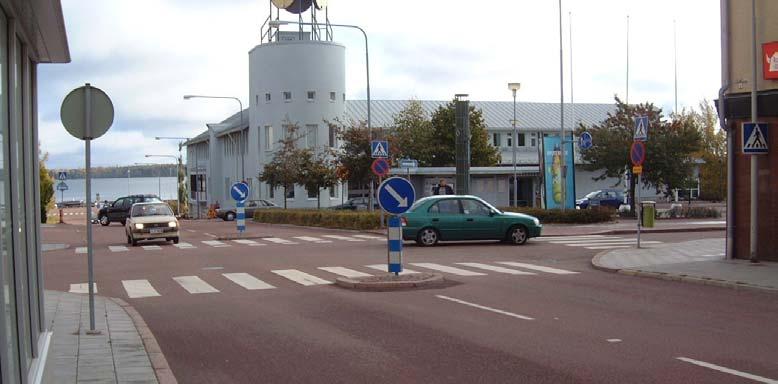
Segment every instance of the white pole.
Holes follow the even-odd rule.
[[[757,252],[758,236],[758,165],[759,155],[751,155],[750,172],[751,179],[750,192],[750,228],[749,247],[750,261],[754,263],[759,261]],[[752,74],[751,107],[751,122],[754,123],[758,121],[757,98],[757,57],[758,53],[757,49],[756,18],[756,1],[752,0]]]
[[[559,0],[559,37],[560,87],[560,145],[561,174],[561,209],[563,212],[566,208],[567,194],[567,167],[565,149],[566,151],[566,146],[564,120],[564,94],[563,71],[563,46],[562,11],[562,1]]]
[[[91,208],[91,138],[92,134],[91,129],[91,87],[88,82],[85,86],[85,113],[84,117],[85,125],[85,178],[87,221],[86,225],[87,229],[88,285],[90,320],[90,331],[95,332],[94,284],[93,253],[93,239],[91,217],[92,219]]]
[[[570,89],[571,111],[571,129],[574,131],[576,127],[574,108],[573,80],[573,49],[572,18],[572,14],[573,13],[569,12],[569,33],[570,55]]]
[[[676,26],[676,22],[677,21],[673,20],[673,32],[674,54],[674,109],[674,113],[677,114],[678,112],[678,87],[677,64],[677,39]]]
[[[629,104],[629,15],[627,15],[626,46],[626,98],[625,100],[626,104]]]

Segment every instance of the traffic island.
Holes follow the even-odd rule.
[[[343,288],[366,291],[388,291],[418,289],[437,288],[445,287],[456,284],[456,282],[445,280],[442,274],[436,273],[412,273],[400,275],[388,274],[373,276],[353,278],[340,277],[335,280],[336,285]]]

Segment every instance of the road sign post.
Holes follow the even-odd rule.
[[[637,248],[640,248],[641,227],[641,210],[640,191],[642,179],[642,166],[645,160],[646,152],[646,148],[643,141],[634,141],[630,150],[630,156],[633,166],[633,175],[637,175],[637,178],[635,190],[635,211],[637,222],[637,235],[636,244]],[[643,129],[646,133],[648,129],[647,121]]]
[[[249,188],[247,184],[243,182],[236,182],[231,186],[230,190],[230,194],[232,198],[236,201],[236,217],[237,231],[241,236],[245,230],[245,202],[249,195]]]
[[[418,161],[414,159],[401,159],[400,162],[400,168],[405,168],[406,170],[407,179],[410,181],[410,170],[413,169],[418,168]]]
[[[85,141],[85,174],[87,234],[88,282],[90,321],[90,330],[86,333],[99,334],[95,327],[94,292],[93,244],[92,227],[91,186],[91,140],[101,137],[112,125],[114,118],[114,109],[110,98],[101,90],[87,83],[83,86],[75,89],[68,94],[63,101],[60,112],[61,121],[68,132],[73,136]]]
[[[378,200],[382,210],[390,214],[389,223],[387,234],[388,244],[388,272],[398,275],[402,270],[402,231],[400,215],[404,213],[411,207],[415,200],[415,190],[412,184],[406,179],[399,177],[390,177],[381,183],[378,189]]]

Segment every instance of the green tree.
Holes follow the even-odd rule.
[[[398,114],[394,116],[394,122],[389,135],[391,154],[395,159],[410,158],[418,160],[420,166],[431,166],[433,158],[433,131],[431,122],[425,113],[420,102],[416,100],[410,100],[403,109]]]
[[[286,132],[283,138],[278,141],[280,146],[269,163],[265,165],[264,170],[258,177],[260,181],[267,183],[272,188],[282,187],[284,192],[284,209],[287,208],[286,196],[288,196],[288,190],[303,180],[301,171],[306,160],[309,154],[306,150],[297,148],[296,142],[300,139],[297,133],[299,126],[292,124],[285,124]]]
[[[54,193],[54,179],[49,172],[45,164],[48,159],[48,152],[39,159],[39,173],[40,195],[40,207],[41,223],[47,223],[47,212],[53,209],[55,204],[53,199]]]
[[[308,191],[315,190],[317,199],[317,208],[321,208],[320,194],[322,189],[334,187],[338,183],[338,178],[336,168],[337,164],[332,153],[325,151],[316,152],[311,149],[306,149],[303,155],[301,173],[302,183]]]
[[[371,155],[370,137],[370,133],[364,122],[353,123],[348,127],[338,121],[335,124],[334,128],[338,131],[338,135],[341,145],[337,154],[337,160],[340,167],[345,170],[346,175],[346,179],[350,184],[358,186],[369,184],[373,177],[371,169],[371,165],[374,160]],[[373,129],[373,140],[383,139],[387,137],[384,130],[380,129]],[[390,143],[390,151],[392,146]]]
[[[178,182],[178,187],[177,191],[178,195],[178,203],[181,206],[176,208],[179,209],[179,213],[184,216],[188,215],[189,207],[188,201],[186,173],[185,167],[182,163],[182,159],[180,156],[178,159],[178,168],[177,172]]]
[[[441,106],[432,114],[431,121],[432,129],[430,145],[431,155],[430,166],[455,166],[455,148],[456,144],[455,123],[455,100],[445,106]],[[498,149],[489,144],[487,131],[482,111],[470,105],[469,122],[471,136],[470,145],[471,157],[470,162],[472,166],[494,166],[500,162],[500,154]]]
[[[576,130],[579,134],[585,130],[592,134],[594,146],[580,154],[585,163],[583,168],[600,174],[592,179],[598,181],[607,178],[620,178],[633,167],[628,153],[633,141],[634,118],[638,116],[647,116],[649,120],[648,140],[646,144],[646,158],[643,168],[642,183],[646,186],[652,186],[659,192],[669,195],[672,189],[685,186],[690,178],[693,170],[693,153],[700,148],[701,138],[693,120],[683,115],[675,116],[674,121],[662,121],[662,111],[650,103],[627,105],[616,96],[616,111],[608,114],[605,120],[590,127],[581,126]],[[634,213],[636,178],[632,176],[629,189]]]
[[[718,122],[718,116],[714,107],[709,101],[703,100],[699,105],[699,111],[692,111],[691,113],[699,129],[702,139],[702,146],[695,156],[703,161],[700,167],[700,199],[721,201],[726,197],[727,157],[726,135],[720,128]]]

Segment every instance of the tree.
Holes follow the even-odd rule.
[[[700,167],[700,199],[721,201],[726,197],[727,157],[726,135],[719,127],[718,116],[714,107],[709,101],[703,100],[699,105],[699,111],[692,111],[691,113],[700,131],[702,139],[702,148],[694,155],[704,162]]]
[[[177,191],[178,195],[178,209],[180,214],[185,216],[188,215],[188,199],[186,177],[186,170],[182,163],[182,159],[180,156],[178,159],[178,168],[177,173],[178,181],[178,187]]]
[[[455,124],[455,100],[445,106],[441,106],[432,114],[431,121],[432,129],[430,145],[431,159],[429,165],[438,167],[455,166],[456,131]],[[471,137],[470,143],[471,157],[470,162],[472,166],[494,166],[500,162],[500,151],[488,143],[488,137],[482,111],[470,105],[469,122]]]
[[[398,114],[394,116],[394,122],[389,135],[391,154],[395,159],[406,158],[418,159],[420,167],[431,166],[434,153],[432,144],[433,132],[431,121],[427,118],[420,102],[415,100],[410,100],[405,107]]]
[[[370,167],[374,159],[371,157],[370,134],[364,122],[353,123],[348,127],[336,120],[334,127],[338,132],[339,139],[342,143],[337,154],[337,160],[339,167],[345,170],[343,174],[347,175],[347,179],[350,184],[360,186],[368,184],[372,181],[373,175]],[[381,129],[373,129],[373,139],[378,140],[386,137],[385,132]]]
[[[297,134],[299,126],[291,124],[285,124],[286,132],[283,138],[278,141],[280,147],[275,153],[271,162],[265,165],[264,170],[259,176],[259,180],[268,184],[272,188],[282,187],[284,191],[284,209],[288,208],[287,207],[286,197],[288,196],[288,188],[294,188],[295,184],[299,183],[302,179],[301,171],[306,160],[306,156],[309,156],[305,149],[297,149],[296,144],[299,138]]]
[[[676,115],[674,120],[667,122],[662,120],[662,110],[649,103],[631,105],[625,104],[616,96],[616,112],[608,114],[603,122],[587,127],[582,125],[576,130],[579,134],[585,130],[591,132],[594,146],[580,154],[585,163],[583,169],[602,172],[594,180],[602,180],[606,178],[621,178],[632,166],[629,153],[633,141],[634,117],[647,116],[649,120],[649,125],[646,160],[643,165],[642,181],[644,186],[653,186],[659,192],[669,195],[672,189],[686,185],[691,177],[693,166],[693,153],[700,148],[701,138],[693,120],[683,115]],[[635,206],[634,192],[637,179],[633,176],[630,180],[630,191],[633,213]]]
[[[39,173],[40,195],[40,205],[41,223],[47,223],[47,212],[54,208],[54,203],[53,199],[54,193],[54,181],[45,164],[48,159],[48,152],[39,159]]]
[[[321,208],[320,201],[320,195],[322,189],[334,187],[338,181],[336,162],[332,153],[323,151],[317,152],[308,148],[303,155],[301,173],[302,183],[308,191],[315,190],[317,199],[317,208]]]

